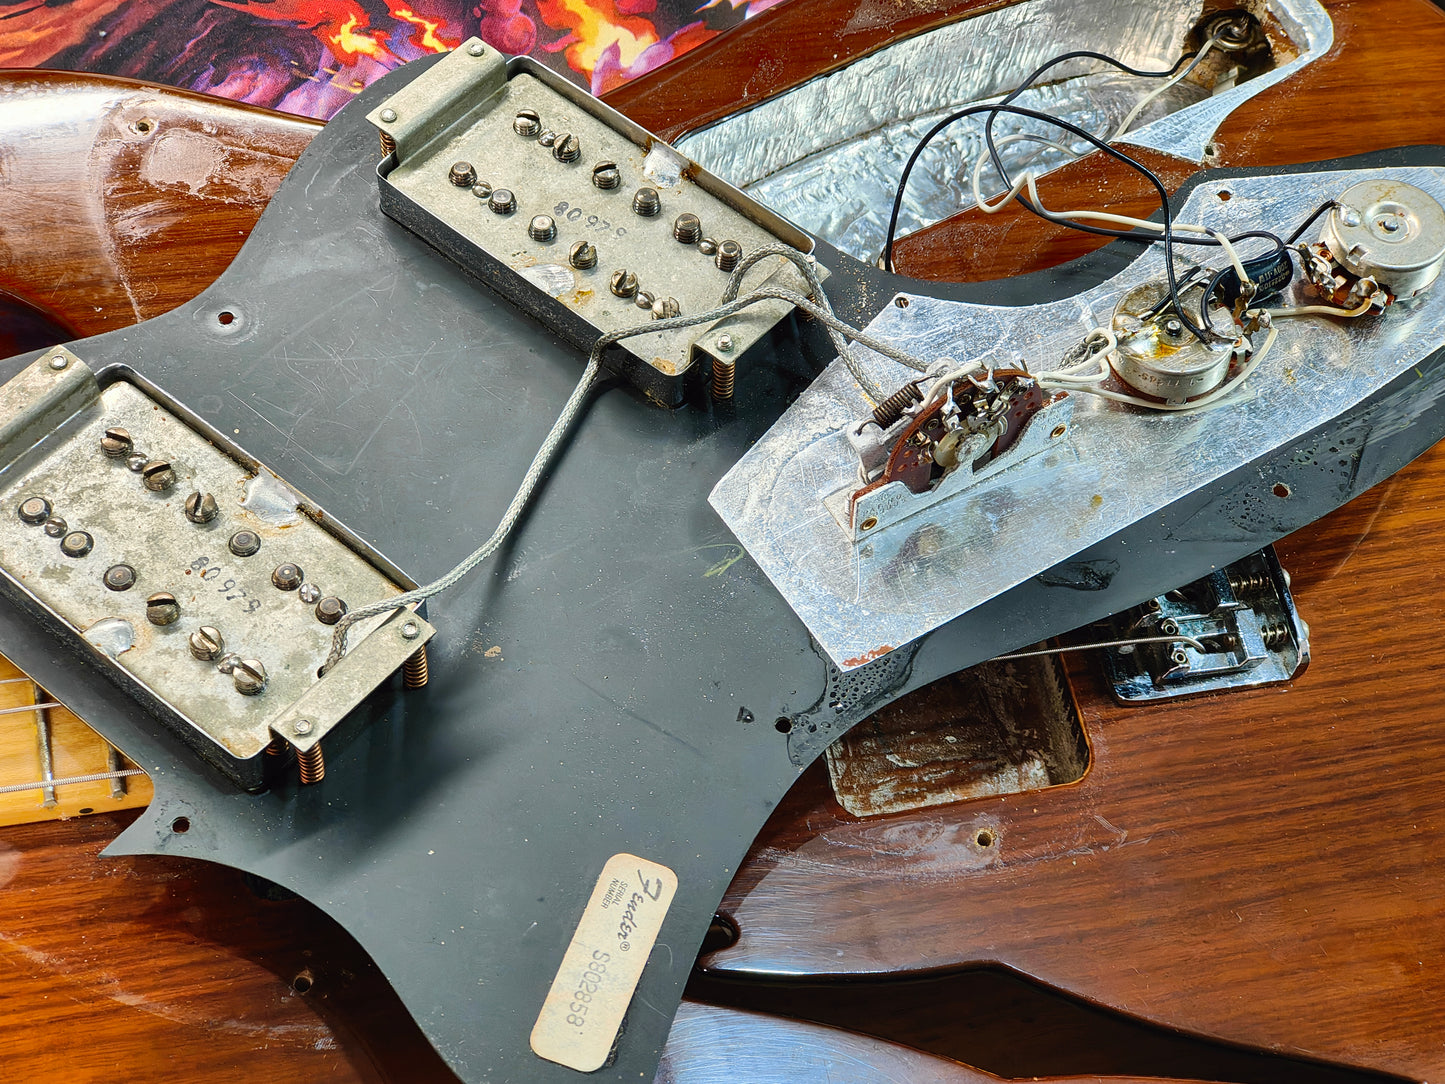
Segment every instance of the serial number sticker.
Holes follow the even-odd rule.
[[[610,858],[603,868],[529,1038],[532,1050],[540,1057],[582,1072],[593,1072],[605,1064],[677,888],[677,877],[669,868],[623,852]]]

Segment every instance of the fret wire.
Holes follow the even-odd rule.
[[[54,779],[47,781],[39,781],[32,783],[0,786],[0,794],[16,793],[34,790],[44,790],[56,787],[81,784],[146,774],[143,769],[136,768],[112,772],[97,773],[86,775]]]
[[[58,702],[45,702],[32,705],[25,705],[0,709],[0,716],[29,713],[32,713],[43,710],[64,707]]]

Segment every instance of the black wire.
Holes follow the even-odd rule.
[[[1206,333],[1188,318],[1180,299],[1173,258],[1174,244],[1220,245],[1215,238],[1194,237],[1178,238],[1172,230],[1172,211],[1167,190],[1158,176],[1138,161],[1114,149],[1088,132],[1062,119],[1010,104],[1050,68],[1073,59],[1088,58],[1105,62],[1129,74],[1141,77],[1166,78],[1175,74],[1184,63],[1199,54],[1184,54],[1169,70],[1154,72],[1136,69],[1104,54],[1086,50],[1079,50],[1063,54],[1044,63],[997,105],[973,106],[958,111],[939,122],[924,136],[907,161],[897,187],[883,252],[883,266],[893,271],[892,252],[902,200],[911,171],[924,150],[943,129],[965,117],[986,113],[984,132],[991,159],[1008,189],[1014,185],[1003,165],[993,135],[993,123],[1000,112],[1038,119],[1067,131],[1134,169],[1151,182],[1159,193],[1163,213],[1162,238],[1142,236],[1136,229],[1122,230],[1091,226],[1061,218],[1034,205],[1020,194],[1014,197],[1025,209],[1041,218],[1080,232],[1144,243],[1163,241],[1170,300],[1186,328],[1202,342]],[[1282,248],[1286,244],[1274,235],[1261,230],[1239,236],[1267,236]]]
[[[1287,239],[1286,244],[1291,245],[1295,244],[1308,228],[1325,213],[1335,207],[1337,202],[1332,199],[1320,205]]]

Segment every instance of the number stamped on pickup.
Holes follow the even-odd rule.
[[[624,853],[612,856],[603,868],[531,1033],[531,1049],[541,1057],[582,1072],[593,1072],[605,1063],[677,888],[676,874],[664,866]]]

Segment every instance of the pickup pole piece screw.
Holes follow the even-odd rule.
[[[315,617],[324,624],[335,625],[348,610],[346,603],[336,596],[326,596],[317,603],[315,609]]]
[[[174,486],[176,478],[175,473],[170,463],[165,460],[151,460],[144,465],[141,472],[144,486],[147,490],[159,493],[167,491]]]
[[[703,237],[698,242],[698,248],[701,253],[706,256],[715,256],[718,250],[718,242],[714,239],[707,237]]]
[[[260,661],[255,659],[242,659],[235,663],[231,673],[236,690],[244,695],[257,695],[265,690],[268,679],[266,670]]]
[[[637,307],[646,310],[651,310],[655,300],[654,295],[647,291],[639,290],[636,295],[634,301]]]
[[[501,215],[508,215],[516,211],[516,200],[512,191],[505,188],[497,188],[492,190],[488,203],[490,209],[493,213]]]
[[[514,132],[525,138],[536,138],[541,130],[540,118],[536,111],[529,109],[522,109],[517,113],[513,123]]]
[[[301,601],[308,605],[314,604],[320,600],[322,596],[322,591],[317,585],[310,583],[304,583],[299,587],[298,595]]]
[[[127,457],[126,464],[128,469],[135,473],[141,473],[149,461],[145,456],[138,454],[132,454]]]
[[[528,227],[528,234],[534,240],[540,242],[548,242],[556,238],[556,222],[551,216],[543,214],[534,216],[531,220]]]
[[[146,602],[146,618],[152,625],[165,626],[173,623],[180,617],[180,607],[178,601],[174,595],[168,592],[160,592],[149,597]]]
[[[725,272],[731,272],[736,266],[742,256],[741,246],[734,240],[724,240],[719,244],[715,257],[716,267]]]
[[[473,196],[480,200],[486,200],[490,198],[493,190],[491,185],[486,182],[478,181],[471,189]]]
[[[552,149],[553,157],[559,161],[569,163],[576,161],[580,156],[580,142],[575,135],[568,133],[558,137]]]
[[[619,188],[621,181],[620,172],[615,162],[609,160],[599,162],[594,165],[592,172],[592,182],[597,189],[608,190]]]
[[[610,286],[611,291],[616,297],[627,298],[632,297],[638,292],[638,280],[635,274],[624,269],[620,269],[611,275]]]
[[[569,254],[569,261],[572,267],[583,270],[592,268],[596,265],[598,257],[596,248],[589,241],[583,240],[572,245]]]
[[[261,547],[261,538],[254,531],[242,530],[234,533],[229,540],[228,547],[233,554],[239,557],[250,557],[257,553]]]
[[[55,538],[59,538],[65,535],[68,529],[68,525],[64,518],[57,515],[52,515],[45,522],[43,528],[45,534],[50,537]]]
[[[303,570],[297,565],[289,562],[278,565],[274,570],[271,578],[274,586],[283,591],[290,591],[298,589],[304,580]]]
[[[477,182],[476,170],[471,163],[464,161],[457,161],[450,167],[448,178],[451,184],[458,187],[470,188]]]
[[[61,551],[65,556],[73,558],[81,558],[90,553],[93,547],[93,537],[85,531],[74,531],[65,535],[60,544]]]
[[[680,315],[680,305],[674,297],[657,298],[651,307],[653,319],[661,320],[674,318]]]
[[[660,213],[661,207],[660,198],[656,190],[650,187],[641,187],[635,192],[632,202],[632,210],[638,215],[644,217],[655,217]]]
[[[127,430],[121,427],[110,427],[105,430],[100,442],[102,451],[107,457],[118,458],[129,455],[133,448],[133,439]]]
[[[689,245],[697,243],[701,236],[701,226],[700,219],[695,214],[684,213],[676,217],[673,226],[673,234],[675,239],[682,244]]]
[[[185,517],[190,521],[197,524],[205,524],[214,519],[218,514],[218,506],[214,497],[210,494],[197,491],[189,495],[184,502],[183,508]]]
[[[190,635],[189,642],[190,651],[195,658],[202,661],[213,661],[219,658],[224,650],[224,639],[219,630],[212,626],[202,626]]]
[[[123,563],[114,565],[107,569],[103,575],[103,583],[108,589],[118,592],[129,590],[137,581],[137,575],[133,567]]]
[[[33,496],[22,501],[17,510],[18,515],[22,522],[32,526],[40,525],[50,516],[52,508],[49,501],[43,497]]]

